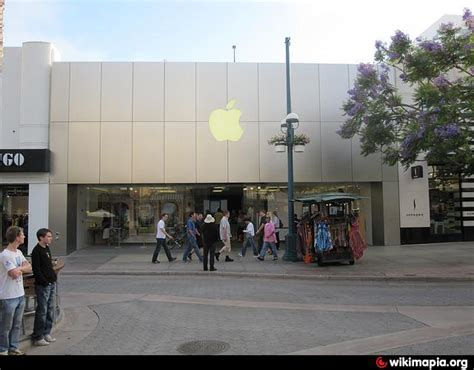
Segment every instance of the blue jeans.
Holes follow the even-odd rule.
[[[278,257],[277,253],[276,246],[275,242],[270,242],[264,241],[263,246],[260,253],[260,257],[263,258],[264,258],[269,247],[270,249],[271,247],[273,258]]]
[[[246,236],[243,244],[241,250],[241,255],[244,256],[245,256],[246,250],[249,244],[252,246],[254,255],[256,256],[258,255],[258,251],[253,237],[251,236]]]
[[[20,332],[22,321],[25,305],[25,300],[24,296],[16,298],[0,300],[0,352],[3,352],[14,349],[18,349]]]
[[[196,239],[191,237],[188,237],[188,241],[186,244],[182,259],[184,261],[186,261],[191,250],[194,249],[195,252],[201,262],[203,262],[203,258],[200,253],[199,247],[198,247]]]
[[[46,335],[50,334],[53,324],[54,313],[55,307],[55,299],[56,283],[51,283],[47,286],[36,285],[35,290],[37,298],[37,304],[36,308],[34,324],[34,328],[32,336],[33,340],[40,340]]]

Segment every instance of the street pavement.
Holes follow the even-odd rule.
[[[441,354],[459,355],[471,354],[474,347],[474,243],[447,244],[383,247],[370,247],[355,265],[335,265],[320,267],[315,264],[294,263],[268,258],[263,262],[257,261],[250,254],[243,258],[237,257],[233,247],[234,262],[216,262],[217,272],[204,272],[196,257],[192,263],[181,262],[178,254],[178,261],[169,263],[162,252],[160,264],[151,264],[152,247],[96,248],[83,249],[64,258],[66,265],[59,278],[62,317],[55,329],[56,342],[47,347],[32,347],[28,340],[21,344],[30,354],[96,354],[117,355],[128,354],[171,355],[182,354],[181,345],[195,341],[219,341],[222,349],[212,353],[228,355],[273,355],[288,354],[305,355],[328,354]]]

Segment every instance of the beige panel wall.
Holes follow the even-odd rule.
[[[56,256],[61,255],[67,255],[67,209],[68,211],[67,202],[67,184],[50,184],[49,189],[49,209],[53,211],[49,213],[49,220],[48,227],[53,231],[53,235],[57,235],[59,239],[54,239],[51,248],[52,254]]]
[[[241,110],[242,114],[241,120],[247,122],[258,121],[258,65],[255,63],[228,63],[228,100],[234,99],[238,100],[235,107]]]
[[[319,95],[319,66],[316,64],[291,64],[291,88],[292,110],[293,112],[297,112],[301,121],[316,122],[320,122]]]
[[[260,182],[287,182],[287,152],[279,153],[275,153],[273,145],[268,145],[267,140],[274,135],[280,133],[280,122],[260,122],[259,138],[260,168]]]
[[[50,183],[67,183],[68,179],[68,148],[69,126],[67,122],[50,122],[50,143],[49,147],[51,151],[51,162]]]
[[[145,62],[134,63],[133,78],[133,121],[151,121],[155,122],[164,120],[164,63]]]
[[[133,122],[133,140],[132,144],[133,148],[132,161],[132,183],[164,183],[164,122]]]
[[[101,86],[101,63],[91,62],[70,63],[70,102],[69,121],[100,121],[100,108]]]
[[[165,183],[196,183],[196,122],[165,122]]]
[[[207,122],[212,111],[219,109],[225,109],[227,102],[227,64],[223,63],[198,63],[196,71],[197,90],[196,102],[197,100],[197,121]]]
[[[376,153],[366,156],[362,156],[361,151],[360,136],[356,135],[352,140],[352,159],[353,181],[382,181],[382,162],[380,153]]]
[[[50,121],[53,122],[57,121],[62,122],[69,120],[69,83],[70,63],[53,63],[51,78],[51,89],[50,112]]]
[[[123,121],[130,122],[132,119],[132,63],[114,62],[107,63],[102,63],[102,75],[101,98],[101,121]]]
[[[349,181],[353,181],[352,175],[351,140],[342,139],[336,132],[341,124],[342,123],[330,122],[321,122],[322,164],[322,181],[326,182]]]
[[[68,175],[68,183],[75,184],[99,183],[99,170],[100,148],[100,122],[69,122]]]
[[[228,146],[227,141],[217,141],[210,132],[208,122],[197,122],[196,149],[197,183],[211,183],[228,182],[228,155],[227,151]]]
[[[274,121],[279,122],[287,116],[286,108],[286,78],[285,65],[280,63],[260,63],[259,68],[259,120],[269,122]]]
[[[294,152],[293,160],[294,166],[294,180],[297,182],[320,182],[322,177],[321,138],[321,124],[318,122],[300,122],[299,127],[296,131],[297,134],[306,134],[311,140],[311,142],[305,146],[305,153],[298,153]],[[276,155],[280,153],[275,153]]]
[[[196,121],[196,106],[195,75],[196,63],[165,63],[165,121],[181,122],[192,121]]]
[[[122,183],[126,184],[131,183],[132,163],[132,122],[101,122],[101,146],[100,169],[100,183]]]
[[[341,109],[342,104],[347,98],[347,91],[349,88],[349,72],[348,65],[340,64],[321,64],[319,67],[320,93],[320,101],[321,121],[326,122],[344,122],[343,112]]]
[[[229,142],[228,147],[228,163],[229,169],[228,180],[230,183],[237,182],[258,182],[260,177],[259,174],[259,126],[257,122],[240,122],[244,132],[239,142]]]

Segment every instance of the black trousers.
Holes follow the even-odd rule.
[[[155,262],[157,259],[162,246],[163,246],[164,249],[167,257],[170,262],[173,260],[173,259],[169,250],[167,246],[166,239],[160,239],[156,238],[157,242],[155,250],[153,254],[152,261],[153,262]]]
[[[209,246],[205,243],[204,242],[203,250],[204,248],[203,257],[203,266],[204,270],[208,270],[208,261],[209,259],[210,268],[212,269],[214,268],[215,256],[216,247],[218,243],[217,241]],[[209,258],[208,259],[209,252],[210,254]]]

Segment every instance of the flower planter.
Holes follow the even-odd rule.
[[[280,144],[275,144],[274,147],[275,152],[285,152],[286,150],[286,145]]]
[[[305,145],[294,145],[294,151],[297,152],[304,152],[305,150]]]

